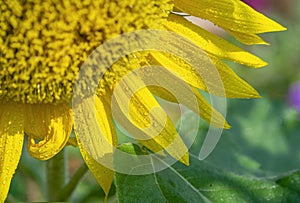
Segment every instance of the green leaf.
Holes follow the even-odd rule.
[[[300,193],[300,171],[295,171],[297,172],[294,172],[289,175],[279,178],[276,182],[283,187],[285,187],[298,193],[299,195]]]
[[[284,173],[291,170],[300,169],[300,150],[299,145],[300,139],[299,135],[300,127],[296,113],[282,102],[264,98],[259,100],[237,101],[232,101],[229,110],[229,114],[233,128],[225,134],[222,141],[226,141],[226,137],[230,139],[236,144],[238,151],[236,151],[237,157],[241,154],[250,158],[260,164],[260,168],[265,174]]]
[[[300,202],[300,197],[296,192],[280,186],[274,181],[266,179],[259,179],[252,177],[245,177],[219,170],[212,166],[206,161],[200,161],[193,155],[191,155],[189,167],[178,162],[164,170],[152,174],[144,175],[135,175],[116,173],[115,182],[117,189],[117,194],[120,202],[186,202],[190,203],[209,202],[228,202],[232,203],[253,202]],[[128,153],[134,153],[130,149]]]

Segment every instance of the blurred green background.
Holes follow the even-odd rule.
[[[300,168],[300,124],[298,111],[289,106],[287,98],[290,86],[300,79],[300,39],[300,5],[296,0],[283,7],[282,3],[287,1],[275,1],[268,7],[261,11],[288,28],[288,31],[274,34],[267,34],[262,37],[272,45],[268,46],[243,46],[229,36],[225,36],[229,40],[257,55],[269,63],[267,67],[259,69],[255,69],[239,66],[235,64],[230,64],[237,73],[257,89],[264,98],[244,100],[232,99],[228,100],[227,118],[233,129],[224,131],[219,143],[207,160],[217,167],[243,175],[254,175],[258,177],[270,177],[289,172]],[[46,191],[44,187],[46,179],[45,174],[45,163],[31,158],[24,149],[21,161],[11,186],[8,202],[20,202],[45,201]],[[75,191],[71,201],[75,203],[88,202],[98,202],[102,200],[104,194],[90,173],[87,173]],[[68,172],[70,177],[83,162],[78,149],[67,147],[69,164]],[[207,124],[201,120],[198,138],[191,149],[191,153],[198,155],[205,134],[208,128]],[[193,120],[196,115],[187,110],[181,118],[190,120],[191,126],[185,126],[183,133],[187,135],[194,132]],[[114,188],[113,187],[108,202],[117,202]]]

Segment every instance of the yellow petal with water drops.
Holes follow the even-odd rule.
[[[23,106],[19,104],[11,103],[0,103],[0,202],[4,202],[7,196],[12,178],[18,165],[21,156],[23,144],[24,135],[23,128],[24,128],[23,124],[24,120],[23,115]]]
[[[196,113],[202,118],[215,127],[228,129],[231,127],[230,126],[222,115],[210,105],[200,93],[197,89],[193,88],[192,86],[190,90],[185,89],[180,86],[175,86],[180,88],[181,90],[178,91],[182,96],[180,100],[180,103],[184,105]],[[168,91],[167,91],[163,88],[156,86],[152,86],[148,88],[151,92],[159,97],[171,102],[178,103],[179,101]],[[197,101],[197,105],[194,105],[194,102],[192,102],[190,97],[185,95],[187,91],[191,91],[191,89]],[[170,82],[174,84],[174,80],[170,80]]]
[[[220,113],[211,106],[205,99],[198,90],[198,89],[192,87],[194,93],[197,99],[198,105],[199,105],[198,107],[200,110],[200,116],[211,124],[216,127],[221,127],[227,129],[228,129],[231,127],[227,122],[221,113]],[[194,109],[192,108],[191,108],[192,110]]]
[[[100,164],[94,159],[92,157],[84,148],[80,141],[78,142],[80,150],[81,153],[83,158],[89,169],[103,190],[105,194],[105,200],[107,199],[111,185],[113,181],[114,175],[114,171]]]
[[[246,33],[242,33],[233,31],[227,31],[232,35],[238,40],[242,43],[246,44],[247,45],[252,45],[256,44],[269,45],[269,43],[265,42],[262,38],[255,34]]]
[[[74,108],[79,108],[74,112],[83,112],[79,115],[74,114],[77,117],[75,121],[75,133],[78,141],[78,145],[80,149],[82,155],[87,165],[92,173],[107,196],[109,192],[113,179],[114,175],[113,166],[113,158],[114,146],[118,144],[116,133],[113,125],[110,108],[109,104],[102,98],[96,96],[89,98],[85,99],[78,105]]]
[[[187,72],[184,68],[178,67],[178,71],[172,67],[178,65],[173,62],[179,60],[169,60],[171,59],[158,52],[150,52],[153,54],[153,58],[158,58],[167,63],[162,64],[165,68],[156,69],[155,74],[156,74],[153,78],[153,80],[158,79],[160,75],[164,79],[156,81],[157,86],[149,86],[148,88],[150,92],[168,101],[173,102],[180,103],[184,105],[192,110],[199,115],[209,123],[216,127],[221,128],[230,128],[229,124],[228,124],[223,116],[213,108],[210,105],[198,91],[198,90],[184,83],[192,83],[197,80],[202,81],[198,74],[194,71],[195,72],[190,71],[193,68],[189,68]],[[187,77],[195,73],[195,81],[193,76],[192,78]],[[196,82],[194,86],[198,86]],[[148,61],[149,63],[154,62],[152,61]]]
[[[268,64],[262,60],[254,55],[250,53],[245,51],[238,47],[215,35],[211,33],[192,23],[181,16],[172,14],[168,17],[168,21],[164,24],[167,29],[176,33],[190,40],[206,52],[217,57],[253,67],[262,67]]]
[[[174,73],[180,78],[188,83],[201,89],[204,90],[206,89],[206,86],[201,78],[197,72],[195,68],[192,67],[187,63],[185,61],[178,58],[169,54],[157,52],[158,51],[151,51],[148,57],[148,62],[152,64],[153,65],[158,65],[162,66],[170,71]]]
[[[73,123],[71,110],[68,103],[62,103],[58,105],[48,104],[27,104],[25,111],[25,131],[28,136],[28,150],[31,156],[41,160],[48,160],[54,156],[65,146],[69,139],[72,128]]]
[[[166,29],[174,32],[190,40],[206,52],[212,55],[220,58],[225,59],[256,68],[264,66],[268,64],[256,56],[230,43],[218,36],[211,33],[192,23],[183,17],[176,15],[170,15],[167,22],[165,24]]]
[[[171,156],[187,165],[189,164],[188,150],[184,143],[178,134],[171,120],[160,106],[151,93],[145,86],[140,75],[136,73],[131,73],[123,77],[113,94],[113,101],[112,106],[115,110],[114,115],[114,119],[120,124],[143,145],[154,152],[158,152],[164,150],[170,154]],[[143,80],[149,78],[146,76]],[[153,76],[152,78],[157,78],[157,76]],[[157,73],[155,70],[153,73]]]
[[[209,89],[209,93],[219,96],[230,98],[258,98],[259,95],[255,89],[245,81],[238,76],[231,68],[221,61],[213,57],[211,59],[211,63],[210,67],[202,65],[201,61],[194,67],[192,67],[182,59],[176,57],[169,54],[157,52],[150,52],[149,62],[152,64],[158,64],[164,67],[176,75],[190,85],[205,91]],[[210,68],[215,69],[210,71]],[[203,77],[205,80],[204,82]]]
[[[285,28],[276,22],[256,11],[252,8],[246,4],[239,0],[178,0],[174,0],[175,7],[182,11],[187,13],[201,18],[206,19],[223,28],[229,30],[236,31],[242,33],[251,33],[256,34],[275,31],[279,31],[286,30]]]
[[[218,82],[214,83],[212,80],[209,86],[211,87],[209,93],[219,96],[224,96],[227,98],[260,98],[260,96],[258,92],[249,84],[244,80],[237,75],[230,67],[223,62],[215,58],[214,57],[213,62],[217,69],[220,75],[223,85],[224,89],[224,91],[219,87],[213,85],[218,84]],[[223,95],[225,89],[225,95]]]

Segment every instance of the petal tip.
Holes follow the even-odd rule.
[[[278,23],[277,22],[275,27],[274,25],[274,32],[285,31],[287,30],[287,28]]]
[[[184,156],[180,158],[182,159],[178,160],[187,166],[191,165],[190,164],[189,161],[189,155],[187,151]]]
[[[268,63],[262,60],[259,60],[261,61],[252,67],[256,68],[260,68],[264,67],[268,65]]]
[[[231,129],[231,125],[226,121],[224,125],[224,129]]]

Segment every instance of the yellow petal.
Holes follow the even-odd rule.
[[[213,62],[217,69],[219,73],[225,89],[225,97],[230,98],[260,98],[260,96],[258,92],[249,84],[238,76],[230,67],[223,62],[217,59],[213,59]],[[213,88],[211,88],[209,92],[210,93],[219,96],[224,96],[224,91],[219,88],[212,83],[208,85]]]
[[[226,121],[224,117],[209,104],[199,92],[198,90],[192,87],[191,86],[192,91],[193,91],[197,101],[197,106],[193,105],[193,102],[191,102],[189,97],[185,97],[184,93],[182,96],[181,103],[199,115],[210,124],[214,126],[215,127],[228,129],[231,127],[230,126]],[[155,86],[153,86],[148,89],[152,92],[152,93],[168,101],[178,103],[178,102],[175,97],[163,88]]]
[[[93,175],[96,179],[98,183],[101,187],[105,193],[105,199],[106,199],[109,193],[114,176],[114,171],[110,169],[105,167],[97,162],[96,160],[92,158],[89,154],[84,148],[80,141],[79,140],[78,144],[83,158],[89,169]]]
[[[256,34],[275,31],[281,31],[286,29],[271,19],[256,11],[246,4],[239,0],[217,0],[219,1],[211,0],[174,0],[175,7],[182,11],[187,13],[201,18],[206,19],[223,28],[229,30],[236,31],[242,33],[251,33]]]
[[[198,90],[187,85],[182,85],[186,79],[183,81],[180,80],[181,77],[178,78],[175,74],[173,74],[166,69],[161,68],[159,74],[163,77],[165,86],[170,88],[167,90],[161,86],[149,86],[148,89],[154,94],[166,100],[173,102],[179,103],[179,102],[192,110],[199,115],[209,123],[216,127],[229,129],[227,128],[231,128],[222,115],[210,106],[210,105],[199,92]],[[182,76],[187,76],[192,75],[187,72],[182,72]],[[180,96],[177,98],[170,93],[175,93]],[[153,53],[155,57],[160,53]],[[197,74],[197,80],[201,80],[201,79]],[[194,95],[194,98],[191,99],[191,95]],[[197,101],[192,100],[194,99]]]
[[[31,155],[36,158],[42,160],[46,160],[51,158],[57,154],[67,143],[72,129],[72,124],[73,124],[71,111],[68,103],[63,103],[58,105],[48,104],[27,104],[25,111],[26,118],[25,125],[25,131],[29,138],[28,143],[28,150]]]
[[[169,54],[151,51],[149,55],[148,60],[150,64],[158,65],[162,66],[170,71],[176,75],[181,79],[193,86],[200,88],[198,89],[206,90],[206,86],[203,81],[202,79],[197,72],[195,68],[192,67],[187,63],[183,60]]]
[[[117,139],[114,127],[112,121],[110,107],[105,101],[97,96],[92,98],[88,98],[84,100],[77,106],[77,104],[75,108],[79,108],[74,112],[82,112],[82,115],[74,115],[78,117],[75,121],[75,133],[77,137],[79,147],[82,155],[87,165],[94,176],[105,193],[107,198],[113,179],[114,175],[113,166],[113,156],[114,148],[117,144]],[[102,166],[101,163],[105,163]]]
[[[22,113],[23,106],[18,104],[10,103],[0,103],[0,202],[4,202],[7,196],[9,189],[11,180],[14,174],[19,162],[22,151],[23,141],[24,137],[23,126],[24,119],[23,118],[23,111]]]
[[[72,147],[77,147],[78,146],[77,139],[74,137],[70,137],[67,143],[67,145],[74,146]]]
[[[169,15],[168,21],[164,24],[167,29],[176,33],[190,40],[206,52],[221,59],[225,59],[242,64],[253,67],[262,67],[268,64],[259,58],[250,53],[245,51],[238,47],[215,35],[203,29],[187,20],[181,16],[175,15]]]
[[[212,107],[205,99],[196,88],[193,88],[194,93],[197,99],[200,111],[200,116],[207,121],[213,125],[213,126],[228,129],[230,128],[230,126],[227,122],[223,116],[223,115],[213,108]],[[194,109],[192,108],[191,108],[192,110]]]
[[[242,43],[246,44],[247,45],[261,44],[265,45],[269,45],[269,43],[265,42],[262,38],[255,34],[246,33],[242,33],[233,31],[227,31],[232,35],[238,40]]]
[[[211,63],[214,67],[203,67],[202,63],[197,64],[197,67],[192,67],[181,59],[177,58],[173,56],[162,53],[156,52],[151,52],[149,60],[150,63],[158,64],[166,68],[172,72],[187,83],[194,87],[207,91],[212,94],[229,98],[256,98],[260,96],[255,89],[250,85],[239,77],[234,71],[224,63],[217,59],[213,57]],[[219,77],[215,77],[216,73],[219,74]],[[215,70],[211,70],[208,68],[216,68]],[[202,77],[208,77],[203,79],[205,79],[205,84]],[[223,87],[219,85],[223,83]],[[202,74],[204,75],[199,75],[198,73]]]
[[[122,79],[118,87],[114,91],[112,105],[116,111],[113,116],[119,124],[120,124],[142,144],[154,152],[165,150],[176,159],[188,165],[189,162],[188,157],[188,150],[179,135],[170,119],[154,98],[143,82],[141,80],[139,75],[133,74],[131,73]],[[154,79],[159,76],[153,76]],[[152,72],[156,73],[158,72],[154,71]]]

